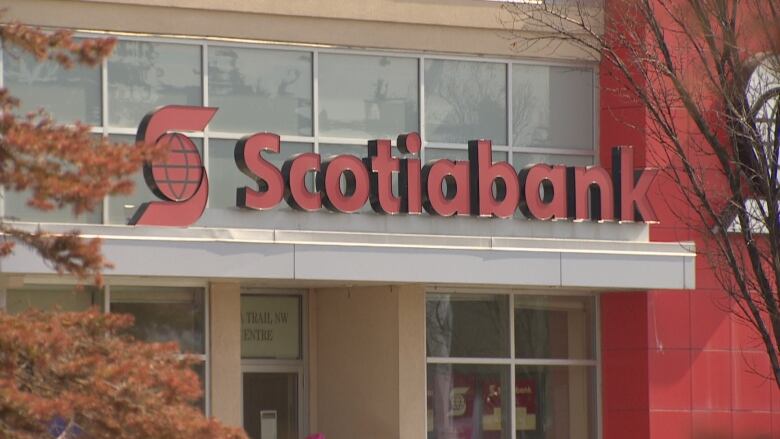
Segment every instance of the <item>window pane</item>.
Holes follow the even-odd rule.
[[[243,358],[301,359],[301,297],[295,296],[241,295],[241,350]]]
[[[529,153],[519,153],[515,152],[513,155],[514,168],[519,172],[524,167],[528,165],[541,163],[551,165],[559,165],[561,164],[571,166],[589,166],[594,164],[593,156],[539,154]]]
[[[595,438],[595,421],[597,403],[595,399],[595,367],[564,367],[516,366],[515,393],[516,439],[579,438]]]
[[[133,41],[120,41],[108,61],[109,124],[113,126],[136,127],[144,116],[159,106],[175,104],[202,106],[201,51],[200,46],[156,43]]]
[[[251,178],[240,171],[235,162],[234,151],[237,140],[209,139],[209,172],[210,190],[209,208],[221,209],[228,208],[236,208],[236,194],[237,188],[246,187],[257,189],[257,184]],[[313,151],[313,145],[304,143],[282,142],[279,154],[264,152],[262,157],[281,170],[285,160],[296,154]],[[281,202],[276,209],[284,209],[289,208],[285,202]],[[313,177],[309,187],[313,190]]]
[[[458,160],[468,160],[468,151],[464,149],[455,149],[433,148],[428,147],[424,151],[425,159],[426,163],[430,161],[441,159],[447,159],[455,161]],[[507,153],[500,151],[493,151],[492,156],[493,162],[506,161],[507,159]]]
[[[515,296],[515,357],[520,358],[548,358],[591,359],[595,358],[594,328],[593,318],[594,312],[594,299],[589,297]]]
[[[98,204],[93,212],[86,212],[75,216],[70,208],[58,209],[54,209],[50,211],[43,211],[27,205],[28,201],[32,195],[32,191],[26,190],[20,192],[10,191],[6,191],[3,198],[5,205],[5,215],[6,219],[33,222],[62,223],[93,224],[98,224],[102,223],[102,205]]]
[[[61,209],[56,208],[49,211],[45,211],[32,207],[27,204],[33,194],[31,190],[18,191],[6,190],[3,199],[6,219],[13,220],[35,222],[62,223],[93,224],[101,224],[103,219],[102,204],[98,203],[92,212],[84,212],[76,216],[70,207],[66,207]],[[93,138],[100,138],[100,134],[92,134]]]
[[[469,140],[485,138],[492,140],[494,144],[503,145],[507,144],[506,83],[506,65],[497,63],[432,60],[425,60],[425,101],[426,141],[435,142],[455,142],[464,144]]]
[[[206,391],[205,380],[206,366],[204,361],[193,365],[193,371],[197,374],[199,381],[200,387],[202,392],[202,396],[194,403],[205,415],[206,411]]]
[[[148,202],[161,201],[148,187],[143,176],[143,171],[139,171],[131,177],[134,184],[132,193],[125,195],[110,196],[108,200],[108,221],[112,224],[127,224],[142,203]],[[127,135],[110,135],[112,141],[116,142],[135,143],[135,137]],[[200,138],[191,138],[202,157],[203,152],[203,140]]]
[[[74,286],[48,285],[26,285],[22,288],[16,289],[7,289],[6,294],[6,311],[13,314],[32,308],[43,310],[52,310],[57,309],[68,312],[77,311],[83,311],[95,306],[102,309],[103,305],[103,299],[102,290],[91,287],[78,288]]]
[[[211,126],[213,130],[245,133],[265,131],[281,134],[312,136],[312,56],[310,52],[231,48],[210,46],[208,59],[209,81],[209,104],[220,108]]]
[[[550,67],[521,65],[515,64],[513,68],[512,86],[513,100],[513,147],[539,147],[593,149],[594,135],[594,75],[591,69],[564,67]]]
[[[418,72],[416,59],[381,56],[360,56],[336,54],[323,54],[319,56],[320,136],[367,138],[393,138],[400,134],[418,130]]]
[[[427,355],[431,357],[508,357],[508,300],[506,296],[451,294],[428,294],[426,307]]]
[[[509,399],[500,397],[509,393],[509,367],[490,365],[467,365],[427,364],[427,438],[432,439],[450,439],[473,438],[494,439],[507,438],[509,418],[501,414],[510,412]]]
[[[77,65],[70,69],[65,69],[54,62],[37,62],[34,57],[10,45],[5,45],[3,49],[3,62],[4,84],[21,102],[19,110],[22,114],[44,108],[57,122],[68,123],[79,121],[92,125],[101,125],[101,90],[100,67],[93,68]]]
[[[111,312],[132,314],[135,318],[135,323],[129,332],[137,339],[149,342],[160,342],[177,341],[183,352],[204,353],[204,327],[205,313],[203,288],[189,287],[145,287],[111,286]]]

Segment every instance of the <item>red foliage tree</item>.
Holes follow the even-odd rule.
[[[180,356],[176,343],[141,343],[122,333],[132,324],[132,316],[101,313],[95,310],[80,313],[46,312],[32,310],[16,316],[0,312],[0,435],[5,438],[30,438],[49,437],[70,438],[245,438],[243,431],[223,427],[217,420],[205,418],[195,404],[201,394],[197,377],[191,368],[195,360]]]
[[[28,205],[43,210],[70,208],[76,215],[99,207],[107,194],[129,193],[132,189],[132,174],[138,170],[144,161],[154,159],[164,152],[164,148],[114,143],[105,138],[95,139],[90,134],[88,126],[80,123],[66,126],[57,123],[43,111],[18,116],[19,101],[11,95],[7,89],[0,89],[0,161],[2,168],[0,183],[6,190],[18,191],[29,190],[31,194]],[[6,239],[0,244],[0,256],[11,254],[15,243],[22,243],[34,249],[57,271],[71,273],[83,278],[94,276],[99,283],[101,270],[110,266],[100,252],[99,239],[82,240],[77,232],[55,235],[39,230],[22,229],[7,222],[0,222],[0,231]],[[5,45],[13,45],[33,55],[40,61],[55,62],[68,69],[77,63],[94,67],[110,54],[115,44],[115,39],[74,40],[72,32],[64,30],[48,33],[19,23],[0,26],[0,37]]]
[[[246,438],[244,431],[223,427],[218,421],[206,418],[195,405],[201,394],[197,377],[191,368],[195,360],[181,354],[175,343],[143,343],[132,339],[126,332],[133,317],[91,311],[80,313],[30,311],[17,315],[0,312],[0,438]],[[112,143],[106,139],[95,140],[84,123],[67,126],[57,123],[42,111],[18,116],[19,101],[6,90],[0,89],[0,183],[6,190],[31,192],[28,205],[43,210],[69,208],[76,214],[99,207],[105,196],[132,191],[131,177],[145,160],[152,160],[165,153],[165,146],[153,147]],[[98,240],[82,240],[77,230],[62,235],[21,228],[12,222],[0,221],[0,231],[5,239],[0,244],[0,256],[8,255],[19,242],[32,248],[58,272],[101,281],[100,272],[110,265],[101,254]],[[19,24],[0,25],[2,44],[16,46],[33,55],[40,61],[56,62],[67,68],[77,63],[94,67],[109,55],[115,43],[113,39],[75,41],[70,31],[47,32]]]

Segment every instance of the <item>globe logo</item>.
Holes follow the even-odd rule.
[[[200,187],[204,174],[204,170],[200,154],[196,146],[190,138],[180,133],[170,133],[162,136],[158,141],[168,145],[168,155],[160,162],[155,162],[145,167],[144,174],[148,185],[158,197],[176,202],[180,202],[188,200],[194,196]]]

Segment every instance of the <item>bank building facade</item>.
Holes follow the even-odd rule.
[[[644,160],[647,142],[617,119],[634,114],[610,107],[612,100],[602,92],[599,65],[572,48],[513,50],[500,23],[500,2],[469,0],[423,1],[343,0],[338,2],[162,0],[6,0],[6,18],[38,26],[73,28],[81,38],[114,36],[119,40],[112,56],[96,69],[64,70],[3,48],[2,81],[28,109],[44,107],[60,122],[80,120],[91,125],[93,134],[121,141],[171,142],[169,157],[137,174],[134,194],[106,199],[101,209],[75,218],[68,212],[38,212],[27,207],[25,193],[4,192],[1,212],[21,225],[102,237],[104,252],[116,267],[106,273],[106,287],[75,295],[72,280],[54,275],[35,254],[21,247],[1,264],[2,302],[9,313],[35,307],[75,310],[95,306],[136,316],[135,336],[145,340],[173,340],[203,360],[197,369],[204,386],[203,410],[228,424],[244,427],[253,439],[291,439],[322,431],[328,438],[487,438],[558,439],[675,438],[727,424],[736,439],[742,425],[778,433],[774,386],[743,372],[743,350],[737,338],[747,331],[716,307],[717,293],[706,276],[690,239],[668,210]],[[728,386],[729,396],[715,395],[718,386]]]

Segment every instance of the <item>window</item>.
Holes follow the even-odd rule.
[[[437,293],[428,295],[426,303],[427,388],[427,430],[429,439],[451,439],[467,437],[534,439],[595,438],[597,409],[595,382],[596,373],[595,298],[590,296],[556,297],[549,296]]]
[[[271,131],[281,135],[312,136],[312,53],[302,51],[284,51],[212,46],[209,50],[208,64],[209,98],[210,105],[221,108],[210,127],[213,131],[252,133],[262,131]]]
[[[132,314],[136,320],[129,332],[137,339],[150,342],[177,342],[183,352],[205,354],[205,292],[203,288],[189,287],[110,286],[110,312]]]
[[[319,119],[321,136],[360,138],[394,138],[399,134],[418,130],[418,75],[417,60],[410,58],[402,58],[386,56],[360,56],[340,54],[321,54],[319,61],[319,86],[320,100]]]
[[[237,140],[248,134],[266,130],[282,136],[282,153],[264,155],[277,166],[293,154],[313,151],[325,157],[338,153],[365,155],[368,139],[389,138],[415,130],[421,134],[424,147],[421,158],[426,161],[440,158],[465,159],[468,139],[491,138],[495,161],[511,162],[517,169],[536,162],[573,165],[594,165],[596,145],[595,72],[591,66],[544,65],[521,61],[437,56],[409,53],[367,53],[362,50],[283,46],[167,38],[135,38],[122,36],[111,58],[101,68],[64,70],[50,63],[36,64],[27,56],[5,50],[2,59],[3,83],[23,100],[23,112],[43,106],[62,121],[82,120],[92,125],[93,134],[131,142],[142,116],[164,104],[207,105],[220,108],[205,132],[189,133],[202,152],[211,185],[208,209],[216,212],[203,216],[203,225],[228,226],[236,223],[226,210],[236,209],[235,189],[253,185],[252,180],[237,170],[232,153]],[[27,194],[7,192],[2,201],[7,219],[40,222],[126,224],[141,203],[157,200],[138,173],[133,195],[111,197],[100,210],[74,218],[70,211],[39,212],[27,206]],[[358,213],[373,215],[369,202]],[[284,202],[277,209],[289,209]],[[308,183],[313,188],[313,174]]]
[[[425,60],[426,140],[433,142],[448,142],[463,144],[472,139],[488,138],[498,145],[507,145],[506,64],[469,61]]]
[[[93,287],[77,287],[73,285],[39,284],[30,283],[17,288],[0,289],[0,304],[5,303],[5,310],[10,313],[19,313],[32,307],[43,310],[83,311],[92,307],[105,310],[108,303],[110,312],[132,314],[135,320],[134,325],[127,331],[136,339],[148,342],[178,342],[181,350],[194,355],[202,361],[192,367],[199,377],[203,392],[203,398],[197,403],[206,414],[208,412],[207,403],[208,397],[207,386],[206,297],[206,287],[168,286],[142,286],[108,285],[101,289]]]
[[[43,310],[58,310],[70,312],[84,311],[92,307],[103,308],[103,294],[102,290],[90,287],[78,288],[74,286],[60,285],[25,285],[24,287],[8,289],[5,293],[5,301],[6,311],[13,314],[20,313],[31,308]]]

